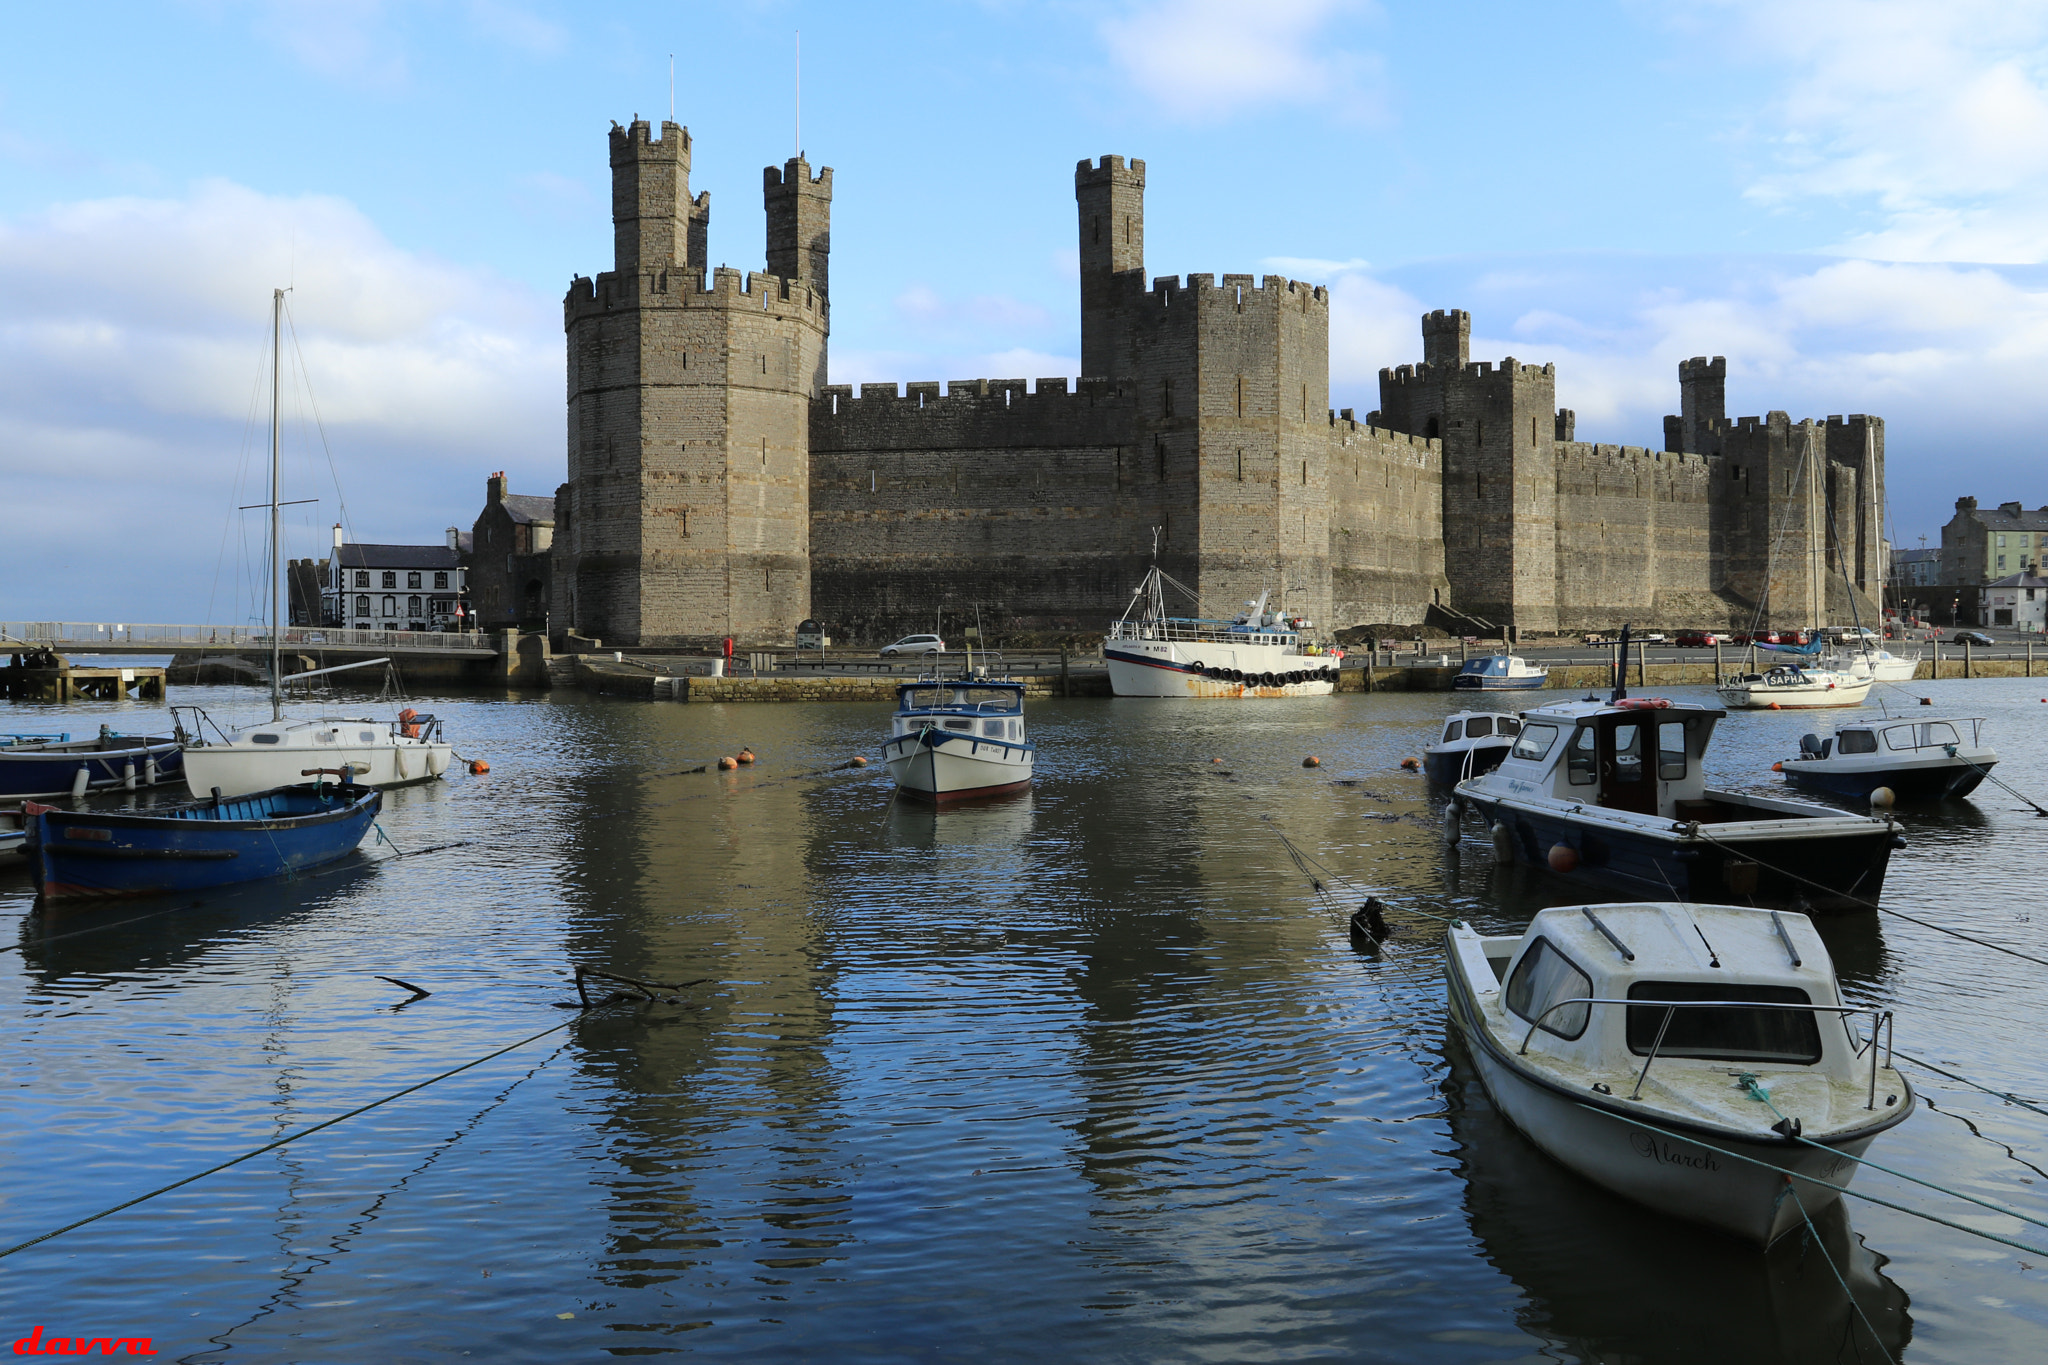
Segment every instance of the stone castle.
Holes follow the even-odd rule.
[[[1638,625],[1748,624],[1767,591],[1770,623],[1799,626],[1884,582],[1882,419],[1725,417],[1725,360],[1696,358],[1680,365],[1680,414],[1666,418],[1663,450],[1576,441],[1572,412],[1557,408],[1555,366],[1470,360],[1468,314],[1443,310],[1424,317],[1422,362],[1380,371],[1380,408],[1362,418],[1328,407],[1328,290],[1278,276],[1144,276],[1144,161],[1081,161],[1077,173],[1082,377],[845,385],[828,383],[831,172],[796,158],[764,172],[768,271],[708,268],[709,192],[691,198],[688,130],[639,120],[610,132],[615,250],[613,270],[573,281],[566,298],[568,480],[556,495],[552,619],[618,644],[786,643],[804,617],[823,619],[842,638],[871,641],[979,616],[989,635],[1098,630],[1121,611],[1153,558],[1221,613],[1269,588],[1321,628],[1434,624],[1472,632],[1550,633]]]

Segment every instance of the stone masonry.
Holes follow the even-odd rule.
[[[555,620],[617,644],[785,643],[806,614],[825,620],[839,638],[873,641],[980,622],[988,632],[1101,630],[1121,610],[1154,558],[1217,616],[1268,590],[1323,628],[1440,623],[1535,632],[1747,622],[1764,596],[1773,623],[1798,624],[1849,604],[1843,574],[1873,599],[1883,578],[1883,421],[1725,418],[1726,361],[1698,357],[1680,365],[1680,414],[1666,419],[1664,450],[1577,441],[1572,411],[1557,408],[1555,366],[1469,359],[1470,315],[1449,309],[1422,318],[1423,361],[1381,371],[1381,408],[1362,421],[1328,408],[1329,298],[1325,288],[1273,275],[1145,276],[1143,160],[1082,160],[1076,172],[1083,377],[830,385],[826,365],[831,169],[813,175],[801,157],[764,173],[768,274],[706,269],[709,196],[689,197],[689,133],[638,121],[612,131],[615,269],[573,282],[566,300],[569,479],[557,497]]]

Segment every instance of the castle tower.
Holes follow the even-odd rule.
[[[1143,293],[1145,161],[1105,154],[1097,165],[1083,158],[1075,173],[1080,249],[1082,374],[1087,377],[1121,379],[1126,367],[1127,313],[1135,295]]]
[[[1470,314],[1462,309],[1438,310],[1424,316],[1422,320],[1424,347],[1423,363],[1432,366],[1449,366],[1462,369],[1469,361]]]
[[[1688,453],[1720,454],[1722,445],[1722,433],[1726,427],[1726,359],[1717,355],[1710,360],[1706,357],[1694,357],[1679,363],[1680,414],[1665,418],[1666,450]]]
[[[832,168],[824,168],[813,178],[808,162],[800,156],[789,159],[783,168],[764,167],[763,183],[767,225],[767,267],[770,274],[789,279],[801,279],[821,296],[829,298],[830,217],[833,176]]]
[[[709,196],[689,197],[690,134],[670,121],[655,138],[646,120],[611,131],[615,268],[571,283],[566,299],[569,480],[558,497],[553,619],[612,643],[688,645],[731,637],[747,643],[785,642],[809,611],[809,405],[825,380],[827,317],[823,288],[831,172],[813,180],[799,160],[767,187],[770,253],[797,266],[796,276],[705,269]]]

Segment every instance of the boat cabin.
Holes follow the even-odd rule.
[[[1462,712],[1447,721],[1439,743],[1449,744],[1464,740],[1480,740],[1497,737],[1514,737],[1520,734],[1521,721],[1514,716],[1503,714]]]
[[[1655,698],[1633,698],[1614,703],[1591,701],[1557,703],[1523,712],[1519,739],[1495,775],[1512,793],[1681,821],[1758,818],[1758,812],[1748,807],[1726,809],[1706,793],[1703,760],[1716,723],[1727,713],[1719,708]]]
[[[1017,743],[1024,741],[1023,705],[1024,683],[976,680],[926,680],[897,687],[898,703],[890,733],[897,735],[931,729]]]
[[[1828,951],[1809,918],[1794,912],[1667,902],[1550,908],[1539,913],[1520,940],[1486,939],[1487,956],[1503,986],[1500,999],[1519,1044],[1527,1037],[1531,1051],[1604,1073],[1633,1072],[1647,1059],[1706,1061],[1728,1069],[1816,1067],[1845,1076],[1852,1074],[1859,1047],[1838,1014],[1780,1007],[1841,1004]],[[1676,1009],[1630,1002],[1696,1002]],[[1697,1002],[1730,1002],[1726,1008],[1697,1006]]]
[[[1804,735],[1801,740],[1801,758],[1828,758],[1832,756],[1887,755],[1900,758],[1935,757],[1946,754],[1951,745],[1974,751],[1981,748],[1982,717],[1961,717],[1919,720],[1870,721],[1838,726],[1833,736]]]

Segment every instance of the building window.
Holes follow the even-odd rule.
[[[355,613],[359,616],[368,616],[370,612],[370,600],[368,594],[361,594],[356,597]],[[367,577],[367,575],[362,575],[358,577]]]
[[[382,573],[382,581],[381,586],[386,589],[393,589],[397,587],[397,576],[395,572],[391,571],[386,571]]]
[[[407,587],[410,589],[419,589],[422,585],[421,573],[417,572],[412,572],[408,574],[408,580]]]
[[[422,608],[421,604],[422,600],[419,595],[413,595],[408,598],[408,614],[412,616],[420,616]]]
[[[2005,535],[1997,535],[1996,540],[1997,548],[2002,549],[2006,548],[2007,544],[2007,539]]]
[[[2003,555],[1997,556],[1996,565],[1998,570],[2003,571],[2006,567],[2007,557]]]
[[[355,576],[355,586],[359,588],[368,588],[370,585],[370,574],[366,571],[358,571]]]
[[[397,616],[396,596],[387,595],[382,598],[382,615],[388,618]]]
[[[445,572],[436,572],[434,576],[434,588],[439,589],[445,589],[449,586],[448,581],[448,574]]]

